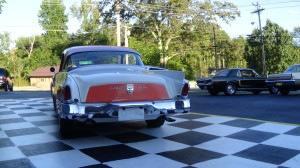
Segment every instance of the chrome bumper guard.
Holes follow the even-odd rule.
[[[282,86],[291,85],[295,85],[296,84],[295,80],[267,80],[266,82],[266,86]]]
[[[179,113],[186,113],[190,111],[190,99],[179,99],[177,100],[169,100],[146,102],[137,102],[115,103],[79,103],[63,104],[60,114],[60,117],[72,120],[76,120],[82,122],[89,120],[93,120],[95,122],[110,122],[132,120],[149,120],[158,118],[160,116],[168,116]],[[120,119],[123,114],[127,114],[132,115],[130,113],[136,113],[136,111],[141,112],[138,114],[134,114],[133,117],[126,118]]]

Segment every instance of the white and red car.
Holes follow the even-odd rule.
[[[141,58],[138,52],[128,48],[108,46],[80,46],[67,49],[62,53],[59,72],[54,75],[51,87],[54,107],[59,115],[59,125],[61,133],[68,133],[72,128],[73,122],[93,123],[145,120],[149,127],[160,127],[166,121],[172,121],[171,115],[179,113],[186,113],[190,111],[190,101],[188,98],[189,85],[186,79],[183,71],[174,71],[158,68],[150,68],[143,65]],[[55,72],[53,66],[50,71]]]

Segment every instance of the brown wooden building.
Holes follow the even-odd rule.
[[[54,66],[55,68],[55,73],[51,72],[50,71],[51,66],[46,66],[48,67],[42,67],[38,68],[27,76],[30,78],[30,84],[31,86],[42,87],[42,88],[49,87],[50,89],[50,83],[52,82],[52,78],[57,71],[58,73],[59,67],[60,66]]]

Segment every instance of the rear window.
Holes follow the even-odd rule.
[[[294,65],[290,67],[284,72],[300,72],[300,65]]]
[[[141,60],[140,56],[135,53],[127,52],[118,52],[107,51],[103,52],[88,52],[76,53],[68,57],[64,67],[67,68],[74,67],[72,68],[90,65],[107,64],[119,64],[134,65],[138,65],[142,66],[143,64]]]

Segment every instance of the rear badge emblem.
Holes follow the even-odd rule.
[[[134,90],[134,84],[127,84],[127,93],[129,94],[133,94]]]

